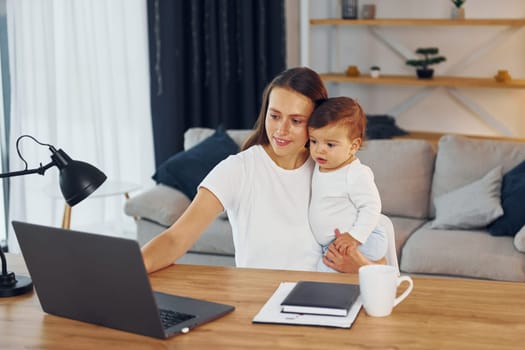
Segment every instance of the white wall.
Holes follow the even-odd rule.
[[[406,65],[405,60],[372,35],[366,26],[310,26],[308,32],[310,39],[308,65],[319,72],[343,72],[348,65],[357,65],[362,73],[367,73],[370,65],[380,65],[383,74],[415,74],[415,69]],[[441,54],[447,57],[447,61],[434,67],[437,75],[442,74],[484,43],[509,28],[504,26],[432,27],[392,27],[386,26],[378,28],[381,32],[412,51],[418,47],[433,46],[438,47]],[[450,96],[446,89],[438,88],[397,117],[398,124],[405,129],[483,135],[503,135],[502,131],[495,128]],[[508,89],[458,88],[460,92],[476,102],[489,115],[493,116],[512,136],[525,137],[525,89],[512,90]],[[491,77],[500,69],[507,69],[513,78],[525,79],[525,27],[521,27],[497,46],[464,69],[454,75],[477,77]],[[369,114],[383,114],[415,94],[421,88],[382,85],[339,84],[328,85],[331,96],[344,95],[357,98]],[[380,18],[449,18],[452,5],[448,0],[410,0],[368,1],[360,0],[359,5],[376,3],[376,16]],[[465,6],[466,18],[525,18],[525,0],[468,0]],[[341,18],[340,1],[336,0],[319,1],[313,0],[303,0],[308,6],[311,18]],[[300,30],[290,11],[300,12],[296,1],[287,0],[287,18],[292,18],[293,25],[288,24],[288,65],[292,66],[300,64],[297,53],[290,51],[298,48],[296,41],[300,38],[292,29]]]

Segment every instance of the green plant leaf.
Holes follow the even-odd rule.
[[[436,56],[432,57],[432,55],[436,55],[439,51],[439,49],[435,47],[428,47],[424,48],[417,48],[416,53],[425,56],[421,59],[411,59],[406,61],[406,64],[412,66],[417,67],[421,67],[427,70],[428,66],[437,64],[446,60],[445,56]]]
[[[460,8],[465,2],[467,0],[451,0],[453,4],[454,4],[456,8]]]
[[[437,54],[439,53],[439,49],[435,47],[430,47],[428,48],[418,48],[416,51],[417,54],[430,55]]]

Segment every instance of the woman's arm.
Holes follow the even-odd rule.
[[[180,218],[170,227],[145,245],[142,249],[142,253],[146,269],[148,273],[153,272],[170,265],[187,252],[187,251],[200,236],[208,226],[224,209],[221,203],[213,193],[206,188],[200,187],[195,198]]]
[[[346,247],[347,254],[341,254],[333,243],[328,247],[328,250],[323,258],[323,262],[329,267],[339,272],[352,273],[357,273],[361,266],[375,264],[386,264],[386,259],[384,258],[377,261],[372,261],[363,256],[357,248],[357,244]],[[338,229],[335,230],[336,239],[342,235]]]

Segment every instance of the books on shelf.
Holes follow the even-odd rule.
[[[360,295],[351,306],[346,316],[339,316],[299,313],[282,312],[282,305],[280,305],[296,285],[296,282],[282,282],[273,294],[255,316],[252,321],[254,323],[263,323],[284,324],[303,325],[320,326],[344,328],[350,328],[355,320],[362,306]]]
[[[286,297],[281,304],[283,312],[294,313],[301,313],[338,316],[346,316],[350,308],[359,295],[359,286],[354,284],[333,283],[325,282],[299,281]]]

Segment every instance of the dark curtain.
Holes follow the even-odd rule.
[[[285,69],[285,45],[284,4],[282,0],[148,0],[148,13],[151,89],[151,106],[153,125],[156,166],[183,148],[183,133],[190,127],[216,127],[221,125],[228,129],[252,128],[256,119],[264,86],[276,75]]]

